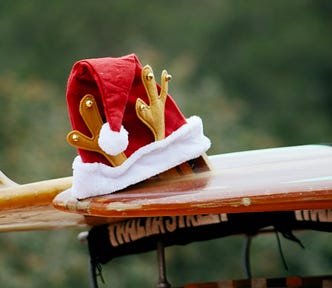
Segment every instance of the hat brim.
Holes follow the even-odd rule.
[[[136,151],[121,165],[116,167],[112,167],[101,163],[84,163],[79,155],[76,157],[73,163],[73,185],[71,189],[72,196],[76,198],[81,199],[108,194],[121,190],[133,184],[140,182],[165,171],[187,161],[198,157],[208,150],[211,144],[209,139],[203,133],[203,125],[201,119],[195,115],[187,119],[187,123],[171,134],[163,140],[153,142],[148,145],[142,147]]]

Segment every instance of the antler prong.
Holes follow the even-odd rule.
[[[173,77],[169,74],[168,74],[167,70],[163,70],[161,76],[161,88],[160,95],[159,97],[164,101],[166,101],[166,99],[168,92],[168,83],[172,78]]]
[[[149,105],[142,100],[143,99],[138,98],[136,102],[136,113],[139,118],[152,132],[156,141],[161,140],[165,138],[165,105],[168,92],[168,81],[172,78],[165,69],[161,75],[161,85],[160,94],[158,94],[157,84],[156,83],[152,68],[147,64],[142,70],[141,78],[147,94],[149,101]]]
[[[91,137],[85,135],[79,131],[75,130],[70,132],[67,136],[67,141],[73,146],[80,149],[87,150],[100,153],[109,161],[112,166],[118,166],[122,164],[126,159],[125,153],[121,153],[117,155],[110,155],[101,149],[98,143],[98,139],[99,135],[103,122],[96,103],[94,96],[89,93],[82,98],[80,102],[79,111],[83,119],[91,134]]]

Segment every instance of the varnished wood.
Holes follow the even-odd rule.
[[[61,178],[37,182],[21,185],[14,183],[6,185],[4,188],[0,189],[0,211],[11,209],[15,209],[19,208],[37,206],[48,204],[49,205],[57,194],[67,189],[71,186],[72,181],[72,177],[64,177],[66,178]]]
[[[103,224],[118,221],[125,217],[220,213],[328,208],[332,208],[332,148],[328,146],[311,145],[290,148],[261,150],[226,154],[208,157],[213,172],[197,162],[194,168],[195,174],[187,173],[187,166],[181,168],[182,176],[158,177],[154,178],[117,193],[80,201],[71,198],[69,194],[64,193],[56,198],[54,205],[63,211],[53,208],[52,203],[54,197],[71,186],[71,177],[62,178],[21,185],[0,174],[0,231],[8,231],[46,229],[53,229]]]
[[[194,174],[174,177],[170,179],[158,179],[154,181],[137,185],[123,191],[116,193],[79,201],[70,197],[70,192],[64,193],[56,197],[54,204],[57,208],[67,211],[88,215],[108,217],[133,217],[179,215],[203,214],[210,213],[237,213],[246,212],[277,211],[303,209],[319,209],[332,207],[332,147],[319,145],[308,145],[295,147],[241,152],[209,157],[213,170]]]
[[[0,189],[4,189],[4,188],[17,186],[20,185],[10,179],[1,171],[0,172]]]
[[[7,177],[1,171],[0,178],[0,232],[35,230],[71,228],[93,226],[122,220],[119,218],[114,219],[107,217],[92,217],[76,214],[64,212],[54,208],[52,204],[53,198],[59,193],[70,187],[72,182],[72,177],[68,177],[43,181],[21,185],[14,182]]]
[[[10,179],[0,171],[0,232],[32,230],[57,229],[92,226],[121,221],[121,217],[107,217],[109,216],[96,217],[89,215],[82,215],[64,212],[54,208],[52,204],[53,198],[61,192],[71,187],[72,177],[59,178],[20,185]],[[188,163],[184,163],[168,172],[159,175],[148,181],[154,182],[158,179],[166,179],[177,175],[181,175],[193,173],[191,166],[198,171],[209,169],[203,157],[200,157],[192,161],[190,168]]]

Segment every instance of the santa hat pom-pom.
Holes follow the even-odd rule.
[[[121,132],[114,131],[110,129],[109,123],[104,123],[100,131],[98,142],[99,145],[101,149],[105,152],[110,155],[116,155],[122,152],[127,149],[128,143],[128,132],[122,125],[120,131]]]

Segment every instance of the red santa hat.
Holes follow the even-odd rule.
[[[69,133],[67,138],[70,144],[78,148],[78,154],[73,163],[73,185],[71,189],[72,195],[79,199],[111,193],[156,175],[204,153],[211,146],[208,138],[204,136],[201,119],[196,116],[186,119],[180,111],[173,99],[167,93],[167,82],[170,78],[166,71],[162,72],[161,85],[156,84],[151,66],[142,67],[135,55],[131,54],[120,58],[99,58],[82,60],[74,64],[68,80],[67,91],[67,103],[73,131]]]

